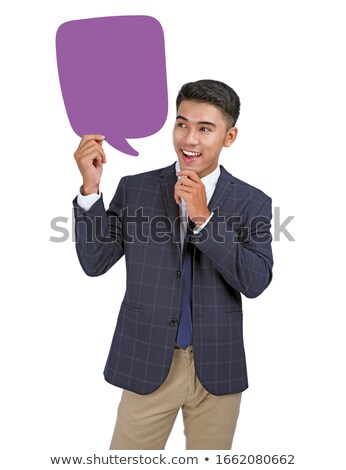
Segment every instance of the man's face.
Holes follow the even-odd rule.
[[[173,133],[173,142],[174,148],[178,157],[181,170],[187,169],[191,169],[195,170],[200,178],[204,177],[216,169],[220,153],[223,147],[229,147],[235,140],[237,133],[237,127],[227,128],[226,123],[221,110],[217,107],[208,103],[201,103],[185,100],[183,100],[178,108],[176,121]]]

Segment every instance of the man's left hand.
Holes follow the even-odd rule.
[[[187,212],[190,219],[195,223],[196,227],[202,225],[211,214],[207,206],[207,203],[205,187],[195,170],[182,170],[176,173],[179,178],[174,188],[174,197],[177,204],[181,204],[181,199],[183,198],[186,204]]]

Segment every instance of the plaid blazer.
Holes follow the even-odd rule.
[[[75,217],[76,247],[81,266],[88,276],[102,275],[125,254],[127,275],[126,290],[119,313],[115,331],[104,371],[105,380],[116,386],[142,394],[149,394],[159,387],[167,377],[171,364],[180,312],[181,280],[182,262],[179,223],[179,209],[173,197],[176,180],[175,163],[165,168],[122,178],[107,212],[101,198],[85,213],[74,199]],[[237,179],[220,166],[221,173],[208,207],[215,214],[199,234],[191,236],[190,240],[194,245],[193,270],[193,344],[196,373],[203,387],[215,396],[241,392],[248,387],[246,364],[243,340],[241,294],[251,298],[258,296],[269,284],[272,276],[271,225],[271,199],[259,190]]]

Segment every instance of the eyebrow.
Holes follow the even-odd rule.
[[[201,124],[206,125],[207,125],[211,126],[216,127],[216,124],[210,121],[200,121],[196,124],[203,125]],[[176,118],[176,120],[181,119],[185,121],[189,121],[186,117],[179,115]]]

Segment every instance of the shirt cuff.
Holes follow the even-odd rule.
[[[101,194],[93,193],[89,195],[82,195],[81,192],[81,187],[77,196],[77,203],[84,211],[88,211],[91,207],[101,196]]]
[[[193,229],[193,234],[198,234],[207,224],[213,215],[215,213],[211,212],[210,216],[207,219],[202,225]]]

